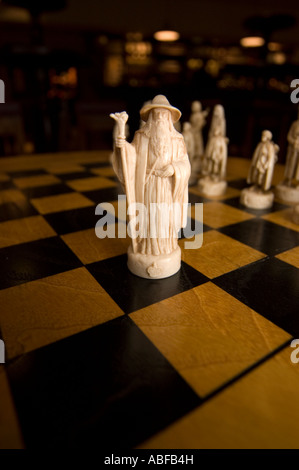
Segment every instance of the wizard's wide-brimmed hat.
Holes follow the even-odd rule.
[[[167,99],[164,95],[157,95],[152,101],[151,103],[144,105],[140,111],[140,115],[142,120],[146,122],[148,118],[149,114],[152,109],[159,108],[163,108],[169,110],[171,113],[173,123],[177,122],[180,118],[181,116],[181,112],[176,108],[170,105],[169,101]]]

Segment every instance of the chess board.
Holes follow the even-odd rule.
[[[195,187],[189,187],[189,199],[192,204],[191,218],[195,216],[194,203],[203,203],[203,246],[196,250],[185,250],[183,237],[179,242],[182,249],[182,269],[172,277],[161,280],[145,280],[132,275],[126,267],[128,239],[96,238],[95,226],[100,217],[94,214],[97,204],[110,201],[117,211],[118,196],[122,191],[109,164],[107,152],[75,153],[0,159],[0,317],[1,337],[5,343],[6,363],[0,366],[0,442],[2,448],[71,448],[86,446],[97,448],[201,449],[208,448],[297,448],[298,440],[295,424],[299,417],[298,401],[299,365],[291,361],[291,340],[299,337],[299,226],[291,222],[291,207],[276,201],[272,209],[261,211],[247,209],[239,204],[240,191],[245,186],[249,161],[231,158],[228,164],[228,189],[224,196],[212,199],[204,198]],[[283,168],[276,166],[274,184],[280,180]],[[124,224],[124,220],[116,219],[116,224]]]

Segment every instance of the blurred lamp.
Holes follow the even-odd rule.
[[[252,48],[256,47],[260,47],[264,45],[265,43],[265,41],[263,37],[259,36],[246,36],[248,37],[244,37],[240,40],[240,44],[244,47],[248,47],[246,48],[252,47]]]
[[[170,42],[178,40],[180,36],[178,32],[171,30],[161,30],[154,33],[154,38],[158,41],[166,41]]]

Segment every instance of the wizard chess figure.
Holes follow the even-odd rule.
[[[178,232],[187,223],[188,183],[190,172],[190,164],[183,136],[175,130],[174,125],[180,118],[181,114],[179,110],[171,105],[165,96],[159,94],[151,102],[144,105],[140,111],[140,116],[145,125],[136,132],[132,144],[126,141],[124,130],[128,117],[126,112],[117,113],[109,115],[118,123],[119,134],[115,139],[115,145],[112,161],[113,167],[126,192],[128,207],[129,223],[132,239],[132,243],[128,251],[128,268],[134,274],[144,278],[155,279],[168,277],[176,273],[180,269],[181,261],[181,251],[178,245]],[[132,218],[138,212],[138,217]]]

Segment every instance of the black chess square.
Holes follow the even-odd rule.
[[[28,217],[33,215],[37,215],[38,213],[34,207],[30,203],[26,198],[21,198],[12,202],[8,202],[0,205],[0,222],[21,218]]]
[[[213,280],[214,283],[266,318],[292,335],[299,338],[299,331],[299,270],[293,266],[276,258],[266,258],[221,276]]]
[[[85,163],[80,165],[83,166],[86,168],[92,170],[90,169],[106,167],[109,165],[109,162],[105,161],[103,162],[99,162]]]
[[[8,377],[25,442],[27,448],[103,448],[132,448],[199,405],[202,401],[127,315],[116,319],[19,357],[7,366]]]
[[[294,231],[260,218],[255,218],[246,221],[231,225],[230,225],[217,229],[221,232],[243,243],[248,245],[257,250],[271,256],[293,248],[299,244],[299,232]]]
[[[194,194],[189,192],[188,197],[188,202],[192,204],[208,202],[212,200],[209,198],[197,195]]]
[[[73,191],[70,187],[64,184],[54,184],[52,185],[42,186],[36,187],[32,187],[24,189],[22,191],[29,199],[45,197],[55,195],[68,193]]]
[[[33,169],[31,170],[20,170],[18,171],[8,172],[11,178],[20,178],[33,176],[44,175],[49,173],[46,170],[42,169]]]
[[[238,178],[240,179],[231,180],[233,181],[228,181],[228,186],[233,188],[241,190],[249,186],[246,179],[244,178]]]
[[[89,206],[82,208],[74,209],[66,211],[53,213],[45,215],[44,217],[47,221],[59,235],[65,234],[78,231],[94,228],[101,218],[105,217],[105,222],[113,224],[113,223],[117,223],[117,217],[115,217],[111,214],[104,211],[103,215],[96,215],[95,212],[96,206]]]
[[[52,275],[67,271],[82,266],[81,262],[62,240],[57,236],[27,243],[20,244],[0,249],[0,289],[3,289],[21,284]]]
[[[192,218],[188,217],[187,223],[186,227],[183,228],[179,231],[178,238],[182,239],[185,238],[191,238],[195,235],[206,232],[207,231],[212,229],[207,225],[200,222]]]
[[[109,179],[118,183],[119,183],[119,180],[117,176],[116,175],[114,176],[106,176],[105,174],[105,178]]]
[[[88,171],[81,171],[79,172],[65,173],[57,175],[61,180],[65,181],[69,181],[77,179],[83,179],[91,177],[92,177],[96,176]]]
[[[85,266],[89,271],[120,307],[127,314],[161,301],[165,299],[188,290],[209,280],[208,278],[184,262],[182,262],[180,271],[174,275],[164,279],[144,279],[134,275],[127,269],[127,255],[125,254],[90,264]]]
[[[118,195],[123,195],[125,191],[121,187],[121,185],[120,185],[116,187],[110,187],[102,189],[89,191],[81,191],[81,193],[89,199],[93,201],[97,204],[104,202],[115,201],[119,200],[118,199]]]
[[[12,180],[6,180],[8,181],[3,181],[1,182],[0,180],[0,191],[10,189],[15,189],[15,186]]]

